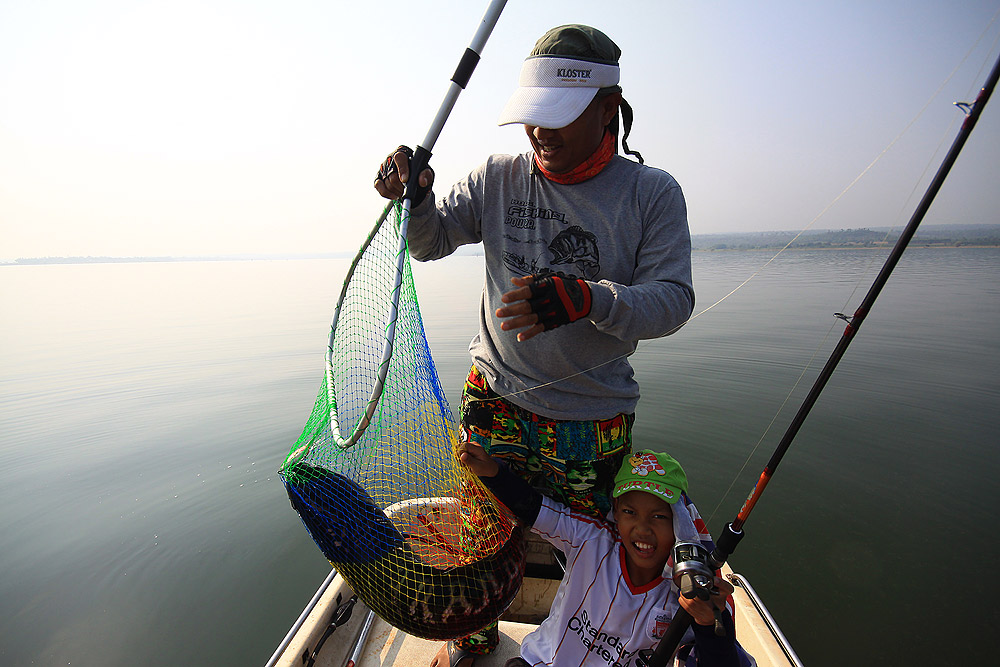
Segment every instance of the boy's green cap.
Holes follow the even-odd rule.
[[[614,480],[613,497],[618,497],[630,491],[643,491],[653,494],[671,504],[676,503],[680,498],[681,494],[687,491],[688,485],[686,474],[677,461],[667,454],[644,450],[635,453],[626,459]]]

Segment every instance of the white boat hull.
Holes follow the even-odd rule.
[[[372,614],[364,603],[358,600],[348,621],[339,627],[323,642],[322,639],[341,606],[351,599],[353,591],[341,577],[335,575],[316,605],[298,628],[293,628],[286,646],[278,651],[268,664],[280,667],[305,667],[322,640],[313,664],[319,667],[426,667],[441,647],[441,642],[417,638],[401,632]],[[736,622],[738,641],[755,658],[760,667],[794,667],[801,664],[771,617],[744,578],[735,574],[727,564],[722,573],[735,587]],[[494,654],[476,659],[476,667],[502,667],[509,658],[519,655],[520,641],[546,617],[559,583],[558,579],[526,576],[517,597],[499,622],[500,643]]]

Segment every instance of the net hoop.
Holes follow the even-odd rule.
[[[386,339],[376,378],[364,413],[346,438],[342,434],[340,420],[338,413],[334,376],[334,342],[341,310],[352,278],[359,263],[390,213],[398,203],[394,201],[387,204],[379,218],[352,262],[344,281],[341,292],[334,310],[326,355],[325,375],[330,411],[330,426],[334,442],[343,449],[348,449],[354,445],[370,424],[383,392],[392,354],[398,313],[398,305],[404,266],[406,259],[406,234],[409,218],[409,201],[405,202],[399,232],[400,239],[397,252],[396,265],[393,287],[391,291],[391,306],[386,326]]]

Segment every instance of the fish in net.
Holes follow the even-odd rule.
[[[429,639],[450,639],[471,634],[499,617],[514,598],[524,572],[524,530],[512,515],[456,457],[460,429],[444,396],[426,339],[403,235],[408,211],[395,202],[387,206],[349,270],[334,315],[326,361],[326,372],[310,417],[279,471],[293,506],[324,555],[372,610],[392,625],[412,635]]]

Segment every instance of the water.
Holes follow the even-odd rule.
[[[329,568],[291,509],[275,471],[304,423],[319,385],[329,322],[347,261],[295,261],[29,266],[0,268],[0,536],[0,665],[263,665]],[[864,664],[988,663],[992,655],[986,633],[1000,618],[992,601],[999,587],[983,569],[1000,555],[1000,542],[991,531],[998,505],[1000,376],[1000,249],[908,251],[749,520],[733,565],[749,576],[807,665],[836,665],[859,656]],[[633,359],[643,393],[636,426],[636,446],[668,450],[686,465],[695,498],[713,531],[734,516],[844,327],[831,313],[854,311],[883,259],[870,251],[787,252],[744,288],[670,338],[644,343]],[[482,274],[481,258],[459,257],[414,268],[431,347],[454,407],[466,370]],[[695,274],[699,312],[729,292],[768,259],[762,252],[696,253]]]

